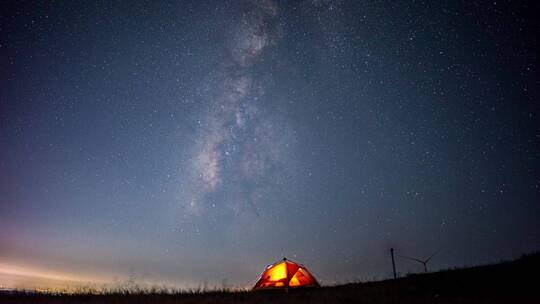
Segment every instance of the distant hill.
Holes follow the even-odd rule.
[[[31,292],[0,291],[0,303],[123,303],[540,303],[540,253],[526,255],[514,261],[475,267],[455,269],[423,274],[416,274],[395,280],[361,283],[354,283],[336,286],[329,286],[315,289],[291,290],[287,292],[281,290],[252,292],[248,291],[231,291],[165,293],[148,291],[138,292],[125,291],[100,294],[55,295]]]

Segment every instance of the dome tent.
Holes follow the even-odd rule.
[[[302,287],[319,287],[320,285],[312,274],[302,265],[283,258],[283,259],[273,264],[268,265],[253,288],[254,290],[265,289],[297,288]]]

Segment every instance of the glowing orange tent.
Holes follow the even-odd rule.
[[[270,265],[264,270],[259,279],[253,288],[254,289],[294,288],[303,287],[319,287],[319,284],[312,274],[302,265],[288,260],[285,257],[284,259]]]

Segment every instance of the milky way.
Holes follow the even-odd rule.
[[[268,1],[255,1],[245,3],[241,19],[224,33],[227,40],[223,55],[223,61],[214,75],[209,79],[201,100],[205,109],[197,123],[196,143],[192,152],[192,157],[187,193],[185,202],[192,211],[200,212],[211,204],[226,204],[237,212],[243,212],[247,206],[251,208],[250,212],[258,215],[256,203],[260,194],[259,180],[282,160],[279,136],[285,136],[276,133],[275,123],[262,113],[259,104],[265,92],[265,85],[253,68],[262,60],[266,52],[270,51],[278,43],[281,36],[278,17],[279,11],[275,3]],[[211,193],[222,192],[219,201],[209,199]]]

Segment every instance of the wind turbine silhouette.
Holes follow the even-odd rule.
[[[421,263],[424,267],[424,272],[428,273],[427,272],[427,264],[439,251],[440,253],[440,249],[439,249],[426,259],[424,260],[417,259],[417,258],[400,255],[397,256],[403,258],[407,259]]]

